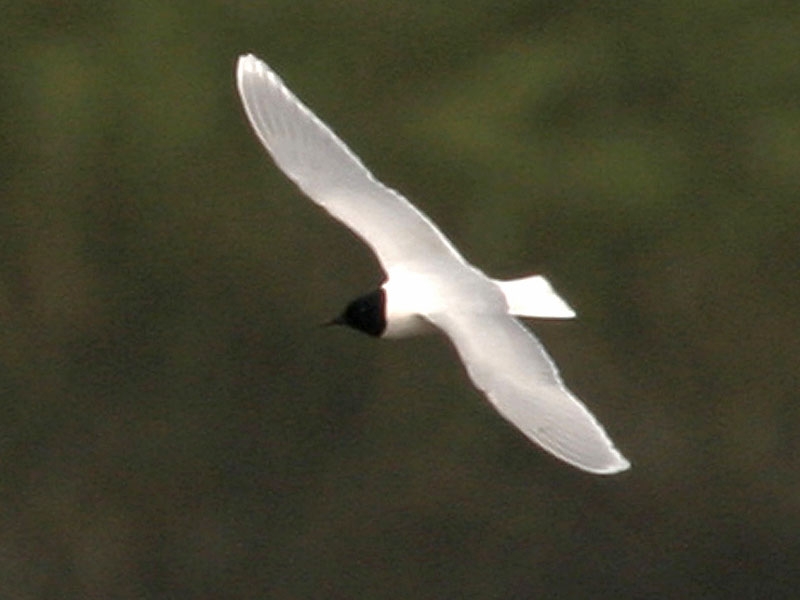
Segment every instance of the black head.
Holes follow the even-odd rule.
[[[375,337],[380,337],[386,329],[386,320],[385,311],[386,299],[384,290],[380,288],[354,300],[348,304],[343,313],[328,324],[346,325]]]

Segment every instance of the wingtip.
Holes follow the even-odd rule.
[[[263,69],[264,62],[251,53],[243,54],[238,57],[236,70],[239,80],[246,72],[257,73]]]
[[[243,64],[252,63],[256,63],[260,61],[254,54],[250,53],[245,53],[240,55],[239,56],[237,62],[240,66]]]
[[[629,470],[631,467],[631,463],[623,456],[618,452],[614,451],[614,460],[609,464],[599,468],[593,469],[582,468],[594,474],[601,475],[614,475]]]
[[[242,94],[246,85],[249,86],[259,83],[267,82],[271,86],[281,89],[284,95],[290,95],[281,78],[271,68],[266,62],[251,53],[239,55],[237,60],[236,73],[237,85]],[[246,81],[255,78],[259,81]]]

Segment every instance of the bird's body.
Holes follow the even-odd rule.
[[[236,81],[246,112],[254,130],[279,167],[314,201],[360,236],[375,252],[387,276],[382,287],[354,300],[333,323],[347,325],[376,337],[397,338],[438,330],[450,338],[473,380],[505,418],[550,453],[583,470],[600,474],[615,473],[629,468],[629,462],[617,451],[599,423],[561,381],[556,368],[540,344],[514,316],[570,319],[575,313],[540,275],[509,281],[493,280],[467,262],[429,219],[395,191],[381,185],[335,134],[299,101],[267,65],[250,54],[239,58]]]

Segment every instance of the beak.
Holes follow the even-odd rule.
[[[340,316],[339,316],[331,320],[321,324],[321,327],[327,327],[339,325],[344,325],[345,323],[342,317]]]

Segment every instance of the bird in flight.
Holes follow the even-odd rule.
[[[630,465],[583,403],[566,388],[553,362],[537,339],[514,317],[571,318],[576,314],[541,275],[508,281],[494,280],[467,262],[439,229],[403,196],[379,182],[349,148],[291,92],[268,65],[253,55],[242,55],[237,62],[237,87],[247,116],[255,132],[275,163],[307,196],[360,237],[376,254],[387,278],[379,288],[352,301],[332,323],[346,325],[378,338],[395,338],[438,330],[450,339],[475,386],[481,390],[501,415],[547,452],[584,471],[599,474],[612,474],[628,469]]]

